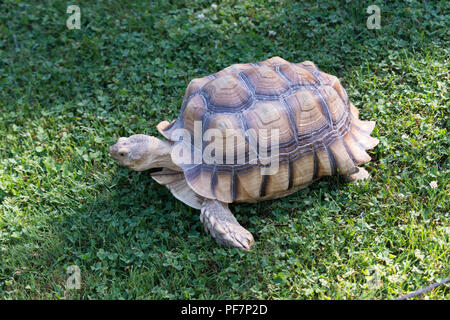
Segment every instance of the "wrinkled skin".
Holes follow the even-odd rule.
[[[116,144],[110,147],[109,151],[112,157],[118,161],[122,165],[136,171],[144,171],[152,168],[173,167],[173,164],[170,157],[170,143],[166,142],[154,137],[141,134],[136,134],[127,138],[123,137],[119,138]]]

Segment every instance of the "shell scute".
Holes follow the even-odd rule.
[[[215,77],[220,77],[226,75],[230,75],[237,74],[242,71],[249,70],[247,69],[253,68],[251,64],[234,64],[214,74]]]
[[[360,144],[354,138],[351,134],[348,134],[344,136],[344,142],[352,157],[355,161],[357,165],[365,163],[370,161],[371,157],[367,154],[364,147]]]
[[[255,105],[254,111],[263,126],[268,125],[279,120],[281,118],[279,108],[281,107],[273,105],[275,104],[271,102],[261,101]]]
[[[278,96],[285,92],[289,89],[288,83],[271,67],[264,65],[258,67],[254,67],[251,69],[244,71],[244,74],[251,84],[256,95],[273,96]]]
[[[318,83],[317,79],[306,69],[297,65],[288,63],[280,66],[280,72],[290,81],[291,85],[296,86],[303,86],[307,85],[311,86],[319,84]]]
[[[348,96],[346,91],[341,84],[339,79],[336,77],[331,75],[327,75],[330,80],[330,83],[329,83],[336,91],[339,95],[343,102],[347,105],[349,105],[349,103]]]
[[[263,178],[260,168],[256,167],[249,170],[244,170],[236,174],[238,182],[238,200],[241,198],[245,198],[254,200],[255,202],[259,199],[260,195],[260,191]]]
[[[319,90],[327,104],[333,122],[336,123],[346,114],[346,106],[342,99],[334,88],[330,86],[326,85],[320,88]]]
[[[214,184],[213,188],[215,197],[220,201],[224,202],[229,203],[233,202],[233,195],[232,182],[231,177],[232,179],[232,173],[230,172],[217,172],[216,175],[217,183]]]
[[[261,198],[262,197],[267,195],[271,195],[275,194],[280,193],[287,190],[289,186],[289,162],[281,163],[276,174],[263,176],[267,179],[264,192],[260,193]]]
[[[250,109],[246,110],[245,115],[246,121],[249,129],[254,129],[258,136],[259,143],[270,147],[273,142],[278,142],[281,150],[286,145],[287,145],[291,142],[292,147],[295,148],[295,133],[290,124],[289,115],[284,105],[279,101],[265,101],[261,100],[256,102],[254,106]],[[278,141],[273,141],[275,134],[278,138]],[[281,151],[285,152],[288,150],[283,150]]]
[[[217,160],[217,164],[243,164],[246,160],[246,154],[249,148],[245,138],[245,131],[240,121],[232,114],[216,113],[218,114],[212,114],[204,130],[205,133],[203,137],[205,142],[204,151],[204,157],[211,157],[209,163],[212,164],[213,160]]]
[[[208,107],[214,111],[235,112],[238,111],[246,105],[248,104],[252,97],[251,93],[247,89],[237,75],[225,75],[211,81],[201,89],[208,95],[210,103]]]
[[[328,121],[324,113],[319,99],[313,91],[306,89],[296,91],[294,94],[286,98],[286,101],[289,105],[292,111],[293,117],[297,128],[298,136],[306,136],[328,125]]]
[[[337,138],[329,147],[336,162],[336,166],[339,170],[339,174],[351,174],[356,172],[357,170],[355,165],[355,161],[352,159],[352,155],[346,147],[344,143],[341,138]]]
[[[303,185],[313,181],[314,177],[315,158],[313,152],[308,152],[303,155],[299,158],[292,161],[293,175],[293,185]]]
[[[317,72],[318,70],[317,66],[311,61],[303,61],[305,62],[297,63],[296,65],[302,68],[304,68],[313,73]]]
[[[276,66],[287,64],[289,64],[289,62],[282,58],[280,57],[277,56],[273,57],[261,62],[259,62],[259,64],[273,67]]]
[[[204,197],[212,199],[215,197],[212,191],[211,184],[212,178],[212,171],[203,168],[195,167],[192,169],[184,171],[187,183],[195,192]]]
[[[183,114],[184,129],[188,130],[192,136],[194,133],[194,127],[196,122],[201,122],[204,116],[207,111],[207,107],[203,97],[199,95],[196,95],[188,101],[185,110]]]
[[[184,98],[185,99],[199,91],[202,87],[210,81],[211,81],[213,77],[209,76],[208,77],[198,78],[191,80],[186,90]]]

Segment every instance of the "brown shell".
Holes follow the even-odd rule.
[[[336,77],[322,72],[311,62],[291,63],[279,57],[274,57],[263,62],[248,64],[235,64],[207,77],[192,80],[187,88],[179,118],[170,124],[166,121],[158,125],[158,130],[184,153],[191,155],[190,161],[184,162],[173,156],[174,162],[182,168],[189,186],[199,195],[229,203],[235,201],[253,202],[280,197],[307,186],[318,178],[338,174],[350,174],[356,172],[356,166],[368,162],[371,158],[365,151],[376,146],[379,140],[369,136],[375,125],[375,121],[362,121],[358,119],[358,111],[349,101],[346,92]],[[276,174],[267,174],[266,167],[274,151],[270,135],[271,130],[279,130],[279,166]],[[190,136],[180,140],[178,129],[186,129]],[[258,154],[259,145],[268,145],[268,154]],[[202,155],[206,153],[213,157],[216,162],[205,162]],[[229,147],[225,139],[231,139],[236,142]],[[196,162],[193,158],[200,155]]]

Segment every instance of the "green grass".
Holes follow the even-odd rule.
[[[90,298],[161,299],[169,298],[218,299],[390,299],[418,289],[450,275],[449,258],[449,85],[449,1],[364,2],[360,1],[282,1],[219,1],[215,11],[209,1],[168,1],[143,4],[139,1],[80,1],[82,30],[67,30],[67,1],[5,1],[0,6],[0,299]],[[312,60],[324,71],[339,77],[362,118],[378,121],[374,134],[381,142],[370,154],[374,160],[365,166],[374,177],[368,182],[345,184],[337,177],[327,178],[286,198],[255,204],[238,204],[230,206],[240,222],[253,233],[258,244],[250,253],[221,248],[203,231],[198,212],[180,203],[164,188],[152,181],[147,173],[137,173],[117,166],[106,150],[119,137],[136,133],[157,134],[156,123],[176,118],[188,81],[193,78],[211,74],[231,64],[264,60],[277,55],[294,62]],[[381,30],[366,29],[366,8],[373,3],[381,7]],[[67,267],[78,264],[82,277],[82,289],[66,291]],[[449,299],[448,287],[442,286],[419,297],[429,299]],[[437,188],[430,188],[431,181],[437,181]]]

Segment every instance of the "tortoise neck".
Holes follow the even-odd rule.
[[[153,161],[153,167],[157,167],[166,168],[177,171],[182,171],[182,169],[175,164],[172,160],[171,156],[171,152],[173,145],[173,143],[165,140],[156,139],[158,140],[158,147],[156,150]]]

